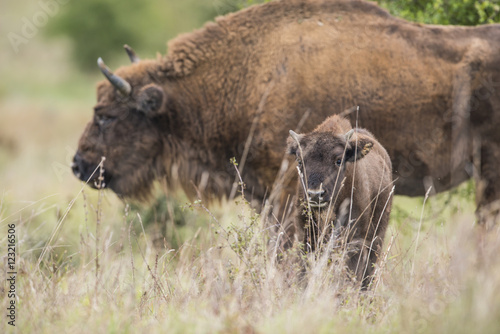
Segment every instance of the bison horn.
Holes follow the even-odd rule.
[[[100,69],[113,86],[125,96],[129,96],[131,92],[131,86],[126,80],[122,78],[117,75],[113,74],[111,70],[105,65],[101,57],[99,57],[97,62]]]
[[[354,132],[354,129],[352,129],[348,131],[344,136],[346,141],[349,141],[351,138]]]
[[[124,48],[129,58],[132,63],[136,63],[140,61],[140,58],[136,55],[135,51],[128,45],[126,44],[125,43]]]
[[[289,130],[289,133],[292,138],[298,143],[299,143],[301,138],[303,137],[292,130]]]

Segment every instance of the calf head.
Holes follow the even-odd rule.
[[[346,168],[349,168],[349,164],[361,159],[369,153],[374,143],[370,139],[362,137],[353,138],[354,129],[344,134],[336,134],[329,132],[314,132],[307,134],[297,134],[290,129],[290,136],[287,141],[287,153],[296,157],[302,180],[299,184],[299,196],[305,200],[311,208],[320,208],[329,205],[330,201],[334,206],[346,172]]]
[[[98,65],[107,79],[97,85],[97,103],[94,108],[93,118],[88,124],[80,139],[77,153],[74,157],[72,168],[75,175],[93,187],[109,187],[119,195],[127,197],[133,195],[137,197],[146,196],[149,191],[150,185],[155,177],[155,167],[163,146],[158,125],[161,118],[166,112],[166,98],[164,90],[154,75],[156,66],[156,61],[141,61],[127,49],[133,64],[118,70],[116,74],[112,73],[99,57]],[[105,157],[103,164],[103,180],[97,182],[100,172],[97,168],[103,157]]]

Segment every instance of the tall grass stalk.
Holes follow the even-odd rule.
[[[416,241],[415,242],[413,258],[411,270],[411,279],[413,279],[414,273],[414,271],[415,259],[418,247],[419,240],[420,234],[423,218],[424,213],[425,205],[429,196],[432,187],[429,187],[425,195],[422,207],[420,216],[419,225],[416,237]]]

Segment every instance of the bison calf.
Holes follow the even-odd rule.
[[[287,152],[297,158],[300,179],[297,192],[297,204],[298,211],[295,220],[295,227],[297,240],[303,243],[306,252],[313,252],[328,244],[345,251],[347,268],[362,282],[363,289],[368,286],[381,248],[388,223],[392,200],[392,170],[390,158],[386,151],[369,131],[362,129],[352,129],[349,121],[336,115],[328,118],[312,132],[307,134],[297,134],[290,130]]]

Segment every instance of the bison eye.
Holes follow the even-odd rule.
[[[96,122],[99,126],[100,127],[104,127],[116,119],[116,117],[104,115],[96,115],[95,118]]]
[[[340,167],[342,163],[342,159],[340,157],[338,160],[337,158],[336,164],[339,168]]]
[[[298,156],[296,160],[297,162],[299,167],[302,167],[302,161]]]

